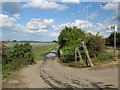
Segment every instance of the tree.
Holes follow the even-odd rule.
[[[13,42],[17,42],[17,40],[13,40]]]
[[[111,33],[107,40],[107,42],[109,42],[113,47],[114,45],[114,33]],[[120,32],[116,32],[116,45],[119,46],[120,46]]]
[[[51,42],[57,43],[59,41],[54,40]]]
[[[70,28],[72,27],[68,28],[70,27],[65,27],[61,32],[58,38],[58,42],[60,45],[60,49],[63,51],[64,55],[64,59],[65,57],[64,62],[69,62],[74,61],[75,55],[74,57],[75,49],[76,47],[83,48],[79,46],[82,46],[81,42],[85,40],[85,35],[84,31],[83,31],[80,29],[76,27]],[[83,53],[83,51],[80,52]]]
[[[102,37],[101,35],[100,37],[98,32],[96,35],[93,35],[89,33],[87,39],[86,45],[89,51],[90,55],[90,57],[93,57],[91,58],[96,57],[99,55],[99,54],[104,52],[105,50],[105,41]]]
[[[92,56],[92,58],[97,56],[101,53],[105,51],[105,42],[104,40],[101,36],[100,37],[98,32],[96,35],[93,35],[90,33],[87,34],[88,36],[86,39],[86,34],[82,30],[76,27],[70,28],[72,27],[68,28],[70,27],[65,27],[61,32],[58,38],[58,43],[60,44],[60,48],[62,51],[64,55],[64,61],[66,62],[70,62],[75,60],[75,49],[77,46],[80,50],[80,54],[81,53],[83,59],[87,59],[85,52],[84,53],[82,42],[86,42],[85,43],[88,49],[88,51],[90,55],[91,58]]]

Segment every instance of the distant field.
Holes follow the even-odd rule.
[[[38,60],[42,60],[46,55],[48,53],[54,48],[56,44],[44,44],[46,45],[41,45],[33,46],[33,51],[32,49],[34,56],[34,61]]]

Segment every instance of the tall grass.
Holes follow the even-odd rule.
[[[93,64],[96,66],[100,65],[105,64],[111,63],[112,61],[116,61],[116,60],[113,54],[109,53],[102,53],[98,55],[98,57],[91,58]],[[75,62],[73,61],[74,62],[64,63],[60,60],[59,59],[59,63],[60,63],[64,66],[76,68],[86,68],[87,66],[80,63],[80,61]],[[85,64],[86,61],[87,60],[83,60]]]
[[[33,46],[32,53],[33,51],[34,57],[34,61],[41,60],[46,56],[46,54],[50,52],[55,46],[55,44],[51,44],[49,45],[45,45]]]
[[[101,53],[101,54],[97,56],[99,57],[96,57],[92,58],[92,60],[93,64],[97,65],[109,63],[113,61],[117,61],[116,60],[113,54],[109,53]]]

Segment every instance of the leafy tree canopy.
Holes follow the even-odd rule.
[[[67,62],[74,61],[75,49],[77,47],[79,47],[83,59],[86,59],[86,56],[84,52],[83,47],[81,42],[83,41],[85,42],[90,54],[90,57],[95,57],[99,55],[101,53],[105,51],[105,47],[104,43],[105,44],[104,40],[101,36],[100,37],[98,32],[96,35],[94,35],[90,33],[83,33],[85,32],[80,29],[76,27],[71,28],[70,26],[70,28],[65,26],[65,27],[61,32],[58,38],[58,43],[60,44],[60,48],[63,52],[64,54],[65,62]],[[87,38],[86,36],[87,34]]]

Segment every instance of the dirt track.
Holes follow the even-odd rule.
[[[118,86],[118,72],[117,68],[111,68],[103,70],[97,70],[79,69],[74,69],[69,67],[65,67],[58,63],[58,57],[53,57],[51,58],[46,58],[45,60],[41,61],[37,61],[36,64],[30,65],[27,67],[21,69],[20,71],[16,72],[19,75],[15,77],[21,76],[21,78],[18,78],[22,81],[17,84],[13,85],[12,84],[12,88],[18,88],[16,87],[23,88],[59,88],[57,87],[62,88],[60,87],[65,88],[106,88],[104,87],[117,88]],[[19,83],[23,83],[24,81],[24,85],[23,85]],[[9,82],[9,88],[11,87]],[[6,87],[7,84],[3,86]]]
[[[59,57],[55,57],[53,58],[48,58],[44,61],[43,62],[42,66],[39,68],[41,68],[40,71],[41,76],[45,82],[47,82],[48,85],[53,88],[56,87],[71,88],[71,87],[74,88],[96,88],[113,87],[117,87],[118,85],[117,86],[118,78],[118,73],[117,68],[115,69],[96,70],[88,70],[84,69],[80,70],[81,69],[76,69],[65,67],[61,65],[57,62],[58,58]]]

